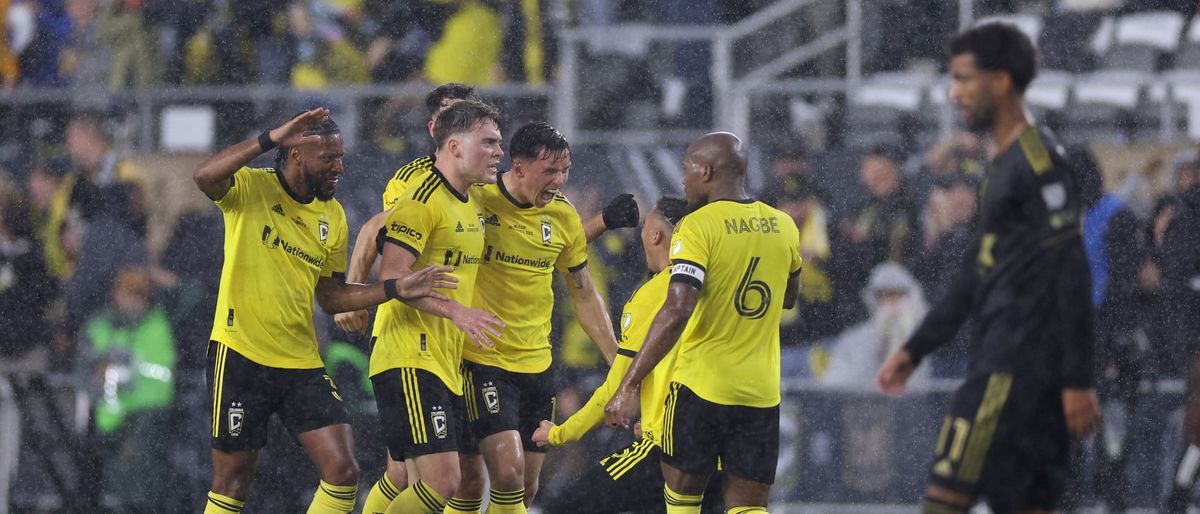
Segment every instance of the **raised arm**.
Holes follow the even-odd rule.
[[[263,133],[255,139],[247,140],[229,147],[212,156],[200,164],[193,172],[193,178],[197,185],[206,196],[215,201],[224,197],[232,185],[233,176],[237,171],[257,157],[280,144],[290,147],[320,141],[320,135],[302,136],[305,131],[329,120],[330,116],[328,109],[320,107],[303,113],[293,118],[279,127]]]
[[[608,363],[612,364],[617,352],[617,344],[610,317],[604,302],[596,288],[585,265],[580,268],[566,273],[567,289],[578,319],[585,332],[604,356]]]
[[[628,427],[633,413],[637,408],[639,400],[637,392],[643,379],[662,359],[676,343],[692,314],[695,308],[701,292],[692,282],[673,281],[670,285],[665,303],[654,318],[643,347],[631,364],[616,392],[605,408],[605,416],[607,424],[614,427]]]
[[[589,243],[599,237],[607,230],[611,229],[632,227],[637,226],[639,219],[639,209],[632,194],[624,193],[616,197],[605,207],[603,211],[583,220],[584,233]]]

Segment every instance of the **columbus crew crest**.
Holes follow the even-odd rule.
[[[230,436],[235,437],[239,436],[243,427],[244,415],[244,410],[241,406],[241,403],[233,403],[228,410],[228,432]]]
[[[498,392],[495,386],[488,386],[483,388],[482,387],[482,392],[486,408],[489,413],[494,414],[500,413]]]
[[[448,434],[447,419],[445,411],[439,408],[437,408],[431,412],[431,420],[436,437],[440,439],[445,439]]]
[[[543,218],[541,221],[541,231],[542,241],[543,245],[550,245],[552,240],[551,224],[549,218]]]
[[[327,242],[329,233],[329,227],[327,219],[322,218],[319,222],[318,226],[320,242],[324,244]]]

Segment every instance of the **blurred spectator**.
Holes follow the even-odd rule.
[[[60,87],[68,84],[60,72],[59,62],[71,30],[71,20],[67,14],[64,0],[44,0],[29,4],[37,7],[36,20],[36,30],[30,43],[20,56],[21,80],[23,84],[36,87]]]
[[[983,143],[978,136],[969,132],[961,132],[936,144],[924,153],[922,165],[924,173],[920,174],[914,184],[915,203],[919,205],[927,205],[928,197],[932,190],[939,187],[945,189],[960,176],[967,176],[977,180],[982,179],[987,160],[986,151]]]
[[[447,21],[440,37],[429,50],[425,62],[425,79],[434,84],[457,82],[473,85],[490,85],[495,83],[503,35],[500,16],[497,10],[491,3],[480,0],[444,0],[458,7]]]
[[[71,187],[67,206],[87,221],[105,207],[99,193],[100,188],[119,183],[131,184],[127,198],[135,208],[129,214],[140,214],[143,199],[141,193],[140,184],[143,178],[142,171],[130,160],[122,156],[120,151],[110,148],[104,127],[104,120],[97,114],[85,112],[74,115],[65,129],[66,150],[70,160],[71,173],[66,182]],[[123,219],[142,236],[145,232],[144,217],[132,216]]]
[[[364,57],[344,35],[334,26],[317,24],[309,7],[303,2],[293,2],[288,9],[289,33],[293,63],[290,72],[290,83],[294,88],[304,90],[318,90],[333,85],[365,83],[369,80],[369,71]]]
[[[43,247],[43,254],[50,275],[56,279],[61,280],[68,278],[73,271],[74,264],[63,247],[61,237],[68,213],[71,193],[75,178],[68,174],[69,163],[64,159],[52,159],[43,165],[34,168],[26,179],[36,233]]]
[[[785,311],[781,326],[781,342],[785,347],[813,341],[833,334],[840,328],[835,325],[835,310],[833,284],[828,275],[827,266],[831,256],[827,210],[806,177],[801,175],[792,175],[784,178],[777,187],[766,189],[764,200],[792,217],[800,231],[800,248],[804,263],[801,273],[801,294],[797,308]]]
[[[219,282],[213,277],[219,277],[223,260],[223,224],[219,209],[210,205],[200,211],[185,213],[178,218],[161,258],[162,267],[170,277],[157,277],[155,281],[168,286],[165,307],[173,331],[181,349],[179,361],[179,369],[202,369],[212,324],[212,314],[215,308]]]
[[[827,366],[821,378],[823,384],[859,388],[873,388],[876,373],[884,361],[907,341],[930,309],[916,280],[900,265],[888,262],[875,267],[866,288],[861,293],[861,298],[869,313],[868,320],[850,328],[838,336],[831,349]],[[930,378],[932,366],[923,366],[918,369],[909,382],[910,386]]]
[[[58,287],[53,279],[47,274],[29,212],[23,204],[19,189],[8,181],[6,173],[0,172],[0,308],[7,331],[0,341],[0,512],[8,512],[10,486],[18,471],[18,461],[22,452],[22,431],[28,429],[27,419],[21,409],[17,390],[21,383],[47,372],[49,331],[46,322],[46,310]]]
[[[102,39],[97,14],[98,9],[97,0],[66,0],[66,12],[70,20],[71,28],[65,46],[60,54],[59,69],[64,79],[73,86],[81,88],[107,88],[109,76],[109,66],[112,59],[112,50],[107,41]]]
[[[972,222],[977,208],[977,185],[971,178],[961,177],[948,181],[944,187],[934,188],[928,196],[923,218],[923,242],[918,253],[919,258],[914,259],[914,273],[924,287],[929,298],[939,298],[946,293],[956,272],[960,269],[967,250],[974,238],[974,227]]]
[[[505,81],[540,85],[545,83],[555,62],[555,47],[546,2],[542,0],[504,0],[500,7],[508,20],[501,52],[502,70]]]
[[[453,6],[437,2],[421,1],[386,2],[380,11],[380,30],[368,47],[366,58],[374,82],[403,82],[420,75],[424,67],[426,55],[432,46],[441,36],[443,27],[454,11]]]
[[[91,218],[80,222],[81,238],[77,268],[64,288],[67,304],[66,330],[71,334],[89,317],[99,311],[104,305],[119,270],[130,267],[147,265],[149,259],[143,238],[133,228],[139,215],[135,210],[132,197],[134,186],[127,184],[115,184],[98,189],[96,211]],[[69,359],[72,354],[65,352],[58,357]]]
[[[9,28],[9,14],[11,7],[12,0],[0,0],[0,14],[3,14],[3,23],[0,23],[0,86],[6,89],[14,88],[19,81],[20,75],[18,52],[10,43]]]
[[[866,200],[856,209],[851,217],[841,222],[833,251],[836,256],[836,267],[832,268],[837,298],[835,302],[847,308],[842,310],[842,326],[862,318],[863,313],[853,298],[866,284],[869,273],[877,265],[889,260],[906,267],[914,250],[914,240],[916,235],[915,208],[895,159],[887,148],[876,148],[860,159],[859,180],[869,193]]]
[[[108,69],[108,89],[115,91],[129,86],[138,87],[148,87],[161,83],[161,58],[157,53],[156,37],[145,19],[146,3],[142,0],[114,0],[100,9],[98,23],[101,36],[110,46],[112,51]]]
[[[57,289],[56,283],[48,273],[31,215],[19,194],[20,190],[8,182],[6,176],[0,174],[0,312],[4,313],[6,334],[0,341],[0,357],[6,360],[23,358],[30,352],[36,349],[43,352],[48,339],[48,330],[45,322],[46,310]]]
[[[78,367],[82,375],[89,377],[96,400],[93,409],[94,428],[103,469],[99,478],[103,492],[116,498],[123,512],[157,512],[171,489],[167,448],[171,432],[169,409],[174,397],[175,346],[165,312],[151,301],[151,282],[148,270],[138,268],[123,268],[113,282],[110,306],[92,316],[83,328],[81,335],[81,354]]]

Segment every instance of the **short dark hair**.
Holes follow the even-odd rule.
[[[530,122],[518,129],[511,139],[509,153],[513,159],[537,160],[544,155],[554,158],[569,154],[570,150],[569,144],[565,137],[556,129],[545,122]]]
[[[489,120],[493,122],[499,127],[501,123],[500,113],[495,107],[480,101],[465,100],[449,107],[438,117],[433,129],[434,137],[439,150],[452,135],[469,132],[479,123]]]
[[[330,116],[328,120],[304,132],[302,135],[307,136],[316,135],[324,137],[340,134],[340,129]],[[281,172],[286,164],[287,156],[290,151],[290,147],[280,144],[278,144],[274,165],[276,170]],[[308,111],[303,111],[291,117],[293,119],[303,114]]]
[[[476,94],[474,86],[458,83],[446,83],[432,90],[425,98],[425,103],[430,119],[436,114],[446,100],[462,100],[481,101],[480,97]]]
[[[984,70],[1009,72],[1013,85],[1017,93],[1023,93],[1036,76],[1038,63],[1037,52],[1030,38],[1013,25],[999,22],[993,22],[978,26],[958,34],[949,43],[949,54],[955,56],[968,53],[973,54],[976,66]]]
[[[657,202],[653,212],[661,216],[669,222],[673,226],[678,224],[681,220],[689,211],[687,201],[681,198],[668,196],[662,196]]]

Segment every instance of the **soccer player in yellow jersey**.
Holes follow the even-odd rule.
[[[439,513],[458,487],[460,473],[458,452],[464,432],[465,412],[461,358],[465,335],[482,348],[489,345],[503,327],[493,315],[469,307],[484,248],[483,217],[469,187],[474,183],[495,183],[497,166],[502,155],[499,116],[495,108],[479,102],[463,101],[450,106],[439,117],[433,129],[438,146],[432,173],[406,193],[387,214],[380,276],[390,279],[405,277],[415,265],[452,265],[458,288],[447,293],[448,299],[416,301],[410,305],[388,305],[381,309],[374,326],[370,373],[389,454],[411,460],[419,479],[392,493],[386,514]]]
[[[225,255],[208,358],[208,378],[211,385],[213,482],[205,513],[240,512],[248,496],[258,451],[266,444],[269,417],[275,414],[309,454],[322,478],[308,513],[346,513],[355,506],[359,469],[354,458],[347,413],[319,355],[312,318],[314,297],[324,310],[331,313],[365,308],[393,299],[446,298],[431,287],[452,287],[448,267],[430,267],[398,279],[370,285],[344,283],[348,232],[342,207],[333,197],[336,184],[344,172],[342,136],[324,107],[305,112],[279,127],[221,151],[198,166],[193,174],[196,184],[223,212],[225,224]],[[279,145],[275,169],[245,167],[251,160]]]
[[[542,508],[545,514],[599,514],[651,510],[662,503],[663,480],[660,465],[660,444],[663,408],[670,385],[676,350],[672,349],[643,381],[640,388],[641,438],[626,449],[604,457],[573,478],[564,492]],[[560,425],[544,419],[531,438],[540,446],[562,446],[576,441],[604,421],[604,408],[623,377],[632,359],[642,347],[654,315],[665,302],[670,279],[668,250],[673,229],[688,211],[684,199],[663,197],[645,220],[641,232],[641,239],[648,268],[653,274],[634,294],[624,306],[620,324],[621,333],[618,354],[604,382],[581,409]],[[719,503],[719,498],[705,498],[708,504]],[[723,511],[718,505],[715,512]]]
[[[387,183],[382,196],[382,212],[368,220],[361,229],[355,241],[355,248],[364,250],[352,252],[347,277],[348,282],[366,282],[377,253],[366,250],[378,246],[377,241],[388,211],[410,187],[430,173],[434,158],[433,154],[419,157],[397,169]],[[632,194],[621,194],[614,198],[601,212],[584,220],[584,231],[589,242],[596,239],[606,230],[636,226],[639,217],[637,205]],[[432,90],[425,98],[425,105],[430,117],[427,127],[432,139],[434,125],[439,114],[452,104],[465,100],[481,101],[472,86],[458,83],[446,83]],[[336,314],[335,323],[343,330],[349,332],[365,332],[369,319],[369,314],[366,310]],[[396,465],[394,460],[390,465]]]
[[[554,299],[552,281],[555,271],[562,274],[581,326],[610,362],[615,355],[617,345],[608,312],[587,271],[587,244],[580,216],[560,191],[568,179],[571,167],[570,145],[562,134],[547,123],[534,121],[516,130],[511,141],[512,169],[500,175],[496,183],[473,188],[482,205],[486,232],[482,271],[475,285],[474,307],[495,313],[506,326],[493,349],[465,348],[463,353],[471,434],[478,442],[479,455],[464,456],[463,481],[458,494],[450,501],[451,512],[477,512],[483,496],[485,463],[491,486],[488,512],[492,514],[524,513],[536,491],[545,451],[530,440],[540,420],[552,418],[555,403],[550,336]]]
[[[746,160],[742,143],[734,134],[717,132],[702,137],[691,144],[685,153],[683,188],[692,212],[676,227],[671,244],[672,273],[667,298],[653,322],[643,346],[604,412],[609,426],[627,426],[637,404],[638,386],[677,342],[679,347],[665,408],[661,439],[665,499],[668,514],[698,513],[708,479],[720,458],[725,484],[724,501],[730,513],[765,512],[778,457],[780,385],[779,322],[783,308],[793,308],[799,291],[799,232],[789,215],[747,197],[745,189]]]

